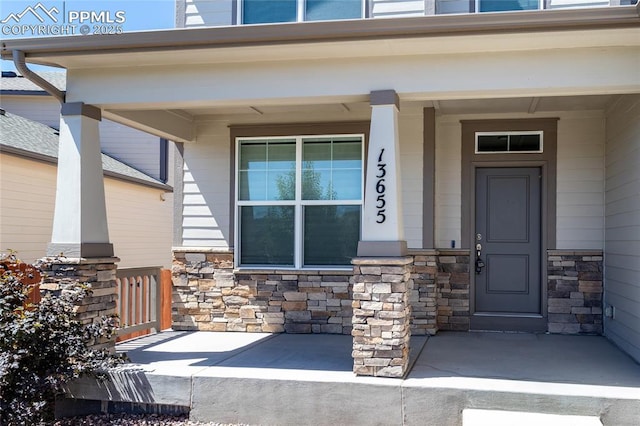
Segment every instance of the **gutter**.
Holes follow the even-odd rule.
[[[65,102],[65,94],[43,78],[28,68],[26,64],[24,51],[18,50],[13,50],[12,53],[13,61],[16,68],[23,76],[33,83],[40,87],[55,98],[63,105]]]

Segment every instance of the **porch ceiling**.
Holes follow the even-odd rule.
[[[330,120],[366,119],[370,113],[370,107],[368,101],[358,102],[319,104],[261,105],[227,106],[219,106],[188,108],[169,111],[175,115],[191,121],[227,121],[233,124],[244,124],[259,123],[267,120],[271,121],[286,118],[290,121],[318,121],[307,118],[311,116],[323,116]],[[470,114],[541,113],[549,112],[590,110],[605,110],[615,99],[617,95],[590,95],[586,96],[539,97],[439,100],[411,101],[401,102],[401,108],[434,107],[440,114],[447,115]]]

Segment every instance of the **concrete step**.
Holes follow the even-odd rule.
[[[599,417],[591,416],[549,414],[528,412],[524,412],[493,410],[471,409],[464,409],[462,416],[462,426],[512,426],[516,425],[521,426],[604,426]]]

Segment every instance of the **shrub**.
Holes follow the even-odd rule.
[[[0,256],[0,271],[2,275],[0,282],[0,425],[36,424],[53,420],[55,397],[61,393],[65,384],[84,374],[100,375],[123,360],[107,351],[90,349],[89,345],[97,339],[112,337],[116,331],[116,318],[102,318],[100,322],[84,325],[75,317],[74,309],[83,298],[90,294],[91,290],[88,285],[77,283],[67,285],[56,294],[52,292],[45,293],[37,305],[27,301],[37,269],[18,260],[14,254]]]

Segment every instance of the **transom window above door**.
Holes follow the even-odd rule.
[[[363,159],[364,135],[332,135],[328,136],[301,136],[266,138],[238,138],[236,144],[237,171],[236,180],[236,242],[238,266],[273,266],[297,268],[312,267],[347,266],[355,255],[360,235],[363,188]]]
[[[502,132],[498,133],[486,132],[475,132],[475,154],[502,153],[543,153],[543,131],[521,131],[519,132]]]
[[[364,10],[365,0],[241,0],[240,5],[240,22],[244,24],[254,24],[288,22],[317,21],[328,20],[358,19],[364,17]]]

